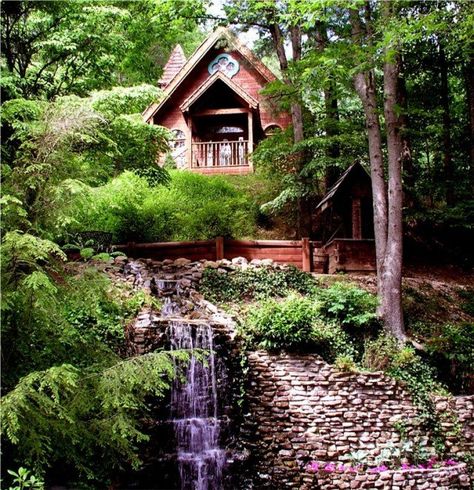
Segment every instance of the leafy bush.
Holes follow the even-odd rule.
[[[270,298],[259,303],[258,308],[252,308],[247,316],[245,334],[254,345],[271,350],[310,350],[319,354],[329,362],[333,362],[337,355],[351,355],[350,339],[337,325],[325,323],[319,319],[315,301],[292,294],[280,302]]]
[[[75,220],[75,210],[69,206],[70,201],[79,199],[77,194],[84,194],[87,185],[100,185],[124,170],[133,170],[142,174],[152,182],[162,184],[168,182],[168,172],[155,164],[157,155],[169,151],[168,142],[169,133],[165,128],[145,123],[139,114],[160,92],[149,86],[104,90],[84,98],[74,96],[60,97],[50,102],[34,102],[21,99],[7,101],[5,105],[4,132],[6,146],[2,150],[3,162],[8,165],[3,184],[5,193],[10,194],[24,205],[24,221],[29,220],[35,229],[41,231],[44,236],[55,237]]]
[[[444,379],[448,379],[451,385],[456,392],[467,393],[472,393],[474,389],[474,324],[465,322],[456,324],[450,323],[441,326],[436,329],[436,334],[428,338],[426,342],[427,349],[434,361],[436,365],[448,365],[449,369],[444,369],[442,373]]]
[[[323,290],[318,292],[319,308],[321,313],[326,319],[338,321],[343,325],[351,327],[373,327],[376,322],[376,316],[375,311],[377,304],[377,298],[366,291],[351,284],[343,283],[338,282]]]
[[[8,487],[8,490],[44,490],[44,482],[33,474],[26,468],[20,467],[17,472],[11,470],[7,470],[7,473],[13,477],[13,486]]]
[[[217,236],[244,236],[252,233],[255,223],[255,207],[249,198],[237,191],[221,177],[209,177],[182,171],[173,171],[169,187],[157,187],[150,185],[147,179],[131,172],[124,172],[104,186],[89,189],[87,199],[76,199],[75,223],[69,227],[69,233],[91,229],[113,233],[114,241],[121,243],[129,241],[143,242],[158,241],[205,239],[213,238]]]
[[[441,385],[437,380],[435,370],[428,364],[409,346],[400,346],[395,338],[388,335],[382,334],[377,339],[368,341],[366,345],[362,363],[366,368],[377,370],[383,370],[394,377],[404,382],[413,392],[415,397],[423,397],[427,392],[442,391],[443,389]]]
[[[73,269],[63,263],[64,255],[56,244],[28,234],[11,232],[5,234],[2,246],[2,342],[9,348],[2,351],[2,436],[7,439],[8,460],[17,465],[26,464],[38,475],[47,477],[46,470],[57,465],[67,465],[71,478],[77,478],[83,483],[88,479],[94,481],[94,488],[105,488],[113,470],[124,465],[138,466],[137,444],[147,439],[141,423],[149,407],[149,395],[159,398],[165,394],[175,373],[176,361],[187,361],[187,353],[158,352],[124,361],[118,355],[123,347],[125,325],[140,308],[152,301],[145,293],[132,294],[129,289],[117,290],[106,276],[83,264]],[[29,474],[18,471],[15,484],[34,484]]]
[[[291,349],[304,347],[310,344],[314,338],[313,326],[315,322],[317,313],[314,302],[310,300],[293,295],[280,302],[273,300],[268,300],[260,304],[259,308],[251,310],[248,317],[248,324],[250,328],[250,333],[253,339],[262,347],[266,349],[280,349],[282,348]]]
[[[18,450],[20,457],[40,473],[55,463],[70,464],[81,478],[96,480],[94,488],[103,488],[113,468],[118,469],[125,461],[136,469],[141,463],[136,453],[136,444],[148,440],[148,436],[143,433],[141,418],[147,411],[146,397],[150,395],[160,398],[166,393],[175,374],[176,361],[188,361],[188,353],[181,351],[172,352],[157,352],[124,360],[114,360],[102,368],[91,366],[81,369],[69,364],[54,366],[42,371],[33,371],[19,381],[16,387],[1,399],[2,418],[1,425],[2,432]]]
[[[226,274],[221,273],[215,269],[205,269],[200,285],[200,291],[211,301],[222,302],[265,297],[282,297],[292,291],[304,294],[313,294],[316,290],[316,283],[312,276],[290,265],[287,269],[259,268],[237,269]]]
[[[340,355],[336,357],[334,364],[336,368],[342,371],[349,372],[356,372],[357,370],[357,366],[352,356],[348,355]]]

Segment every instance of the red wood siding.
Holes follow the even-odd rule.
[[[186,123],[179,107],[181,103],[203,84],[209,78],[208,67],[209,64],[219,53],[227,52],[222,49],[211,49],[202,59],[171,96],[169,100],[154,118],[154,124],[162,125],[170,129],[180,129],[184,131],[186,127]],[[231,79],[250,95],[259,101],[259,108],[261,124],[263,129],[270,124],[277,124],[283,128],[287,127],[291,120],[290,116],[286,113],[277,115],[272,113],[264,97],[260,94],[260,90],[265,86],[266,81],[262,75],[242,57],[238,50],[229,52],[240,64],[240,71]]]

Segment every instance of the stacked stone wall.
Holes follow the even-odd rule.
[[[315,488],[322,490],[364,489],[417,490],[442,490],[465,489],[470,487],[469,478],[466,472],[466,466],[464,463],[449,468],[431,469],[423,469],[392,471],[386,471],[376,474],[359,474],[355,475],[347,474],[319,474],[305,484],[301,490]]]
[[[248,411],[244,433],[259,479],[258,488],[314,488],[308,482],[314,481],[315,475],[305,470],[309,461],[336,462],[343,456],[358,450],[366,451],[370,459],[376,457],[385,446],[401,441],[397,424],[403,424],[410,438],[416,430],[416,424],[411,425],[418,414],[410,396],[402,386],[380,372],[372,373],[349,373],[339,371],[315,355],[271,355],[264,351],[249,352],[248,359],[249,366]],[[430,471],[444,481],[448,478],[458,479],[457,483],[449,483],[449,488],[464,488],[470,484],[464,464],[453,469],[427,470],[419,476],[408,475],[405,483],[400,479],[404,472],[384,472],[380,474],[326,475],[323,488],[329,490],[341,488],[393,488],[395,477],[400,483],[400,488],[438,488],[412,486],[412,480],[424,479]],[[472,406],[472,397],[464,397],[452,405],[461,410],[459,419],[465,419],[466,440],[472,440],[472,413],[467,413]],[[451,447],[455,451],[465,451],[464,447]],[[338,478],[347,479],[341,487]]]

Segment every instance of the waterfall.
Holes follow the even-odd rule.
[[[182,378],[174,381],[171,394],[171,412],[177,444],[177,457],[182,490],[219,490],[223,488],[222,475],[225,459],[225,451],[219,448],[220,422],[218,414],[216,370],[216,362],[213,343],[213,331],[208,323],[193,323],[184,321],[170,321],[168,332],[172,350],[185,349],[191,351],[191,358]],[[197,349],[208,359],[199,360],[193,354]]]

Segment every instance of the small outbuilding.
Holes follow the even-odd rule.
[[[356,162],[347,169],[316,207],[318,218],[322,248],[320,255],[326,257],[326,268],[329,273],[340,272],[362,272],[375,270],[375,253],[371,177],[361,163]]]
[[[172,52],[159,84],[164,91],[164,96],[159,102],[151,104],[142,115],[148,123],[163,126],[171,130],[176,138],[172,143],[172,154],[178,168],[209,174],[220,173],[243,174],[253,172],[251,155],[256,144],[266,136],[278,129],[285,129],[291,121],[290,114],[276,112],[269,101],[260,92],[270,82],[277,80],[275,76],[229,29],[220,27],[207,38],[187,60],[179,45]]]

